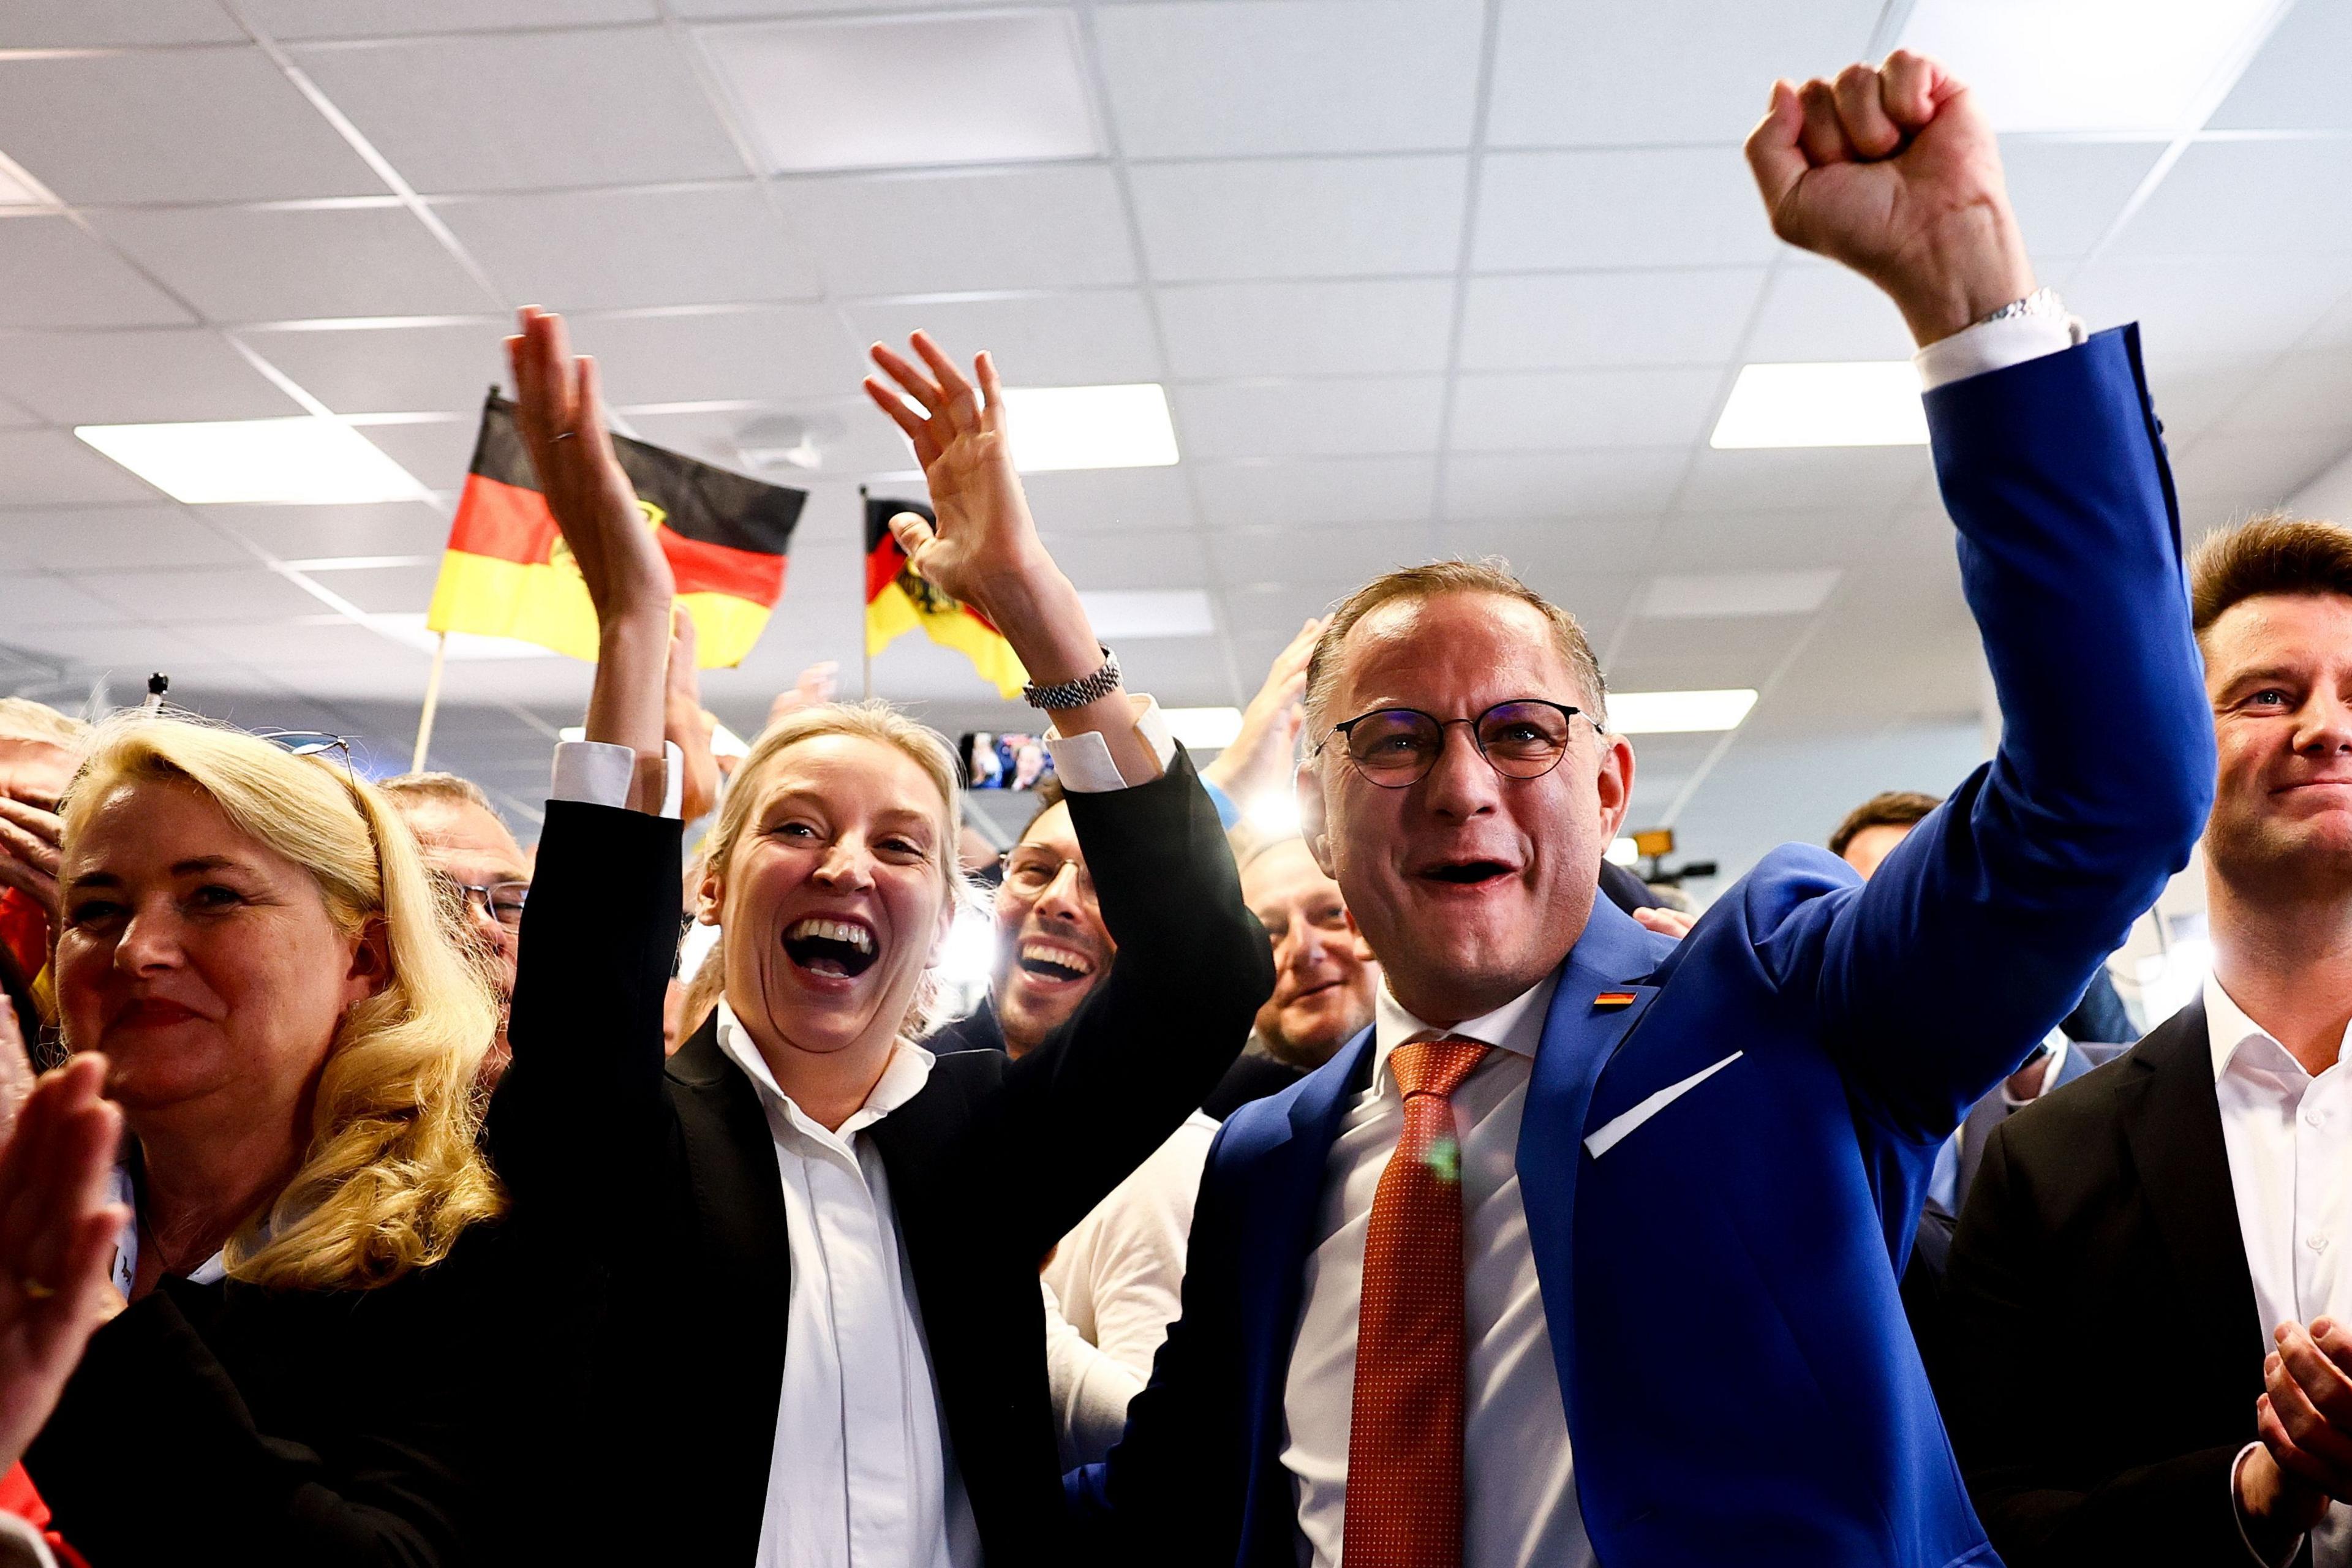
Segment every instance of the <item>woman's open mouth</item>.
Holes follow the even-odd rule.
[[[782,944],[791,962],[814,974],[854,979],[872,966],[878,957],[878,945],[872,930],[860,921],[813,917],[795,921],[783,934]]]

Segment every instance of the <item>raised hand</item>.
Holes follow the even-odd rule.
[[[54,925],[58,908],[58,876],[60,854],[61,819],[55,812],[0,794],[0,887],[16,888],[45,909]]]
[[[681,794],[681,819],[689,823],[698,820],[716,805],[721,772],[710,744],[717,720],[700,705],[698,658],[698,631],[688,610],[674,604],[672,632],[667,657],[665,688],[665,740],[678,746],[684,768]]]
[[[1963,329],[1992,311],[2034,291],[2032,272],[2007,197],[1995,133],[1967,89],[1930,58],[1898,49],[1882,66],[1851,65],[1832,80],[1775,81],[1769,110],[1746,143],[1747,156],[1778,236],[1791,244],[1851,266],[1892,296],[1922,346]]]
[[[1327,621],[1313,616],[1273,661],[1265,682],[1244,710],[1236,737],[1202,773],[1202,777],[1213,783],[1237,802],[1278,794],[1286,797],[1291,788],[1297,738],[1303,722],[1301,705],[1308,664]]]
[[[765,723],[772,725],[788,714],[806,707],[822,705],[835,700],[838,681],[838,666],[835,661],[824,660],[804,668],[798,677],[794,687],[779,693],[772,701]]]
[[[107,1200],[121,1126],[120,1111],[99,1096],[106,1064],[85,1053],[44,1078],[26,1100],[0,1161],[0,1469],[15,1462],[45,1422],[90,1335],[106,1315],[110,1292],[107,1268],[112,1247],[128,1216],[128,1210]]]

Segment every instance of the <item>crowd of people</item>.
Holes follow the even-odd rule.
[[[2087,332],[2034,278],[1979,107],[1932,61],[1902,53],[1772,94],[1747,153],[1774,232],[1874,281],[1912,328],[1943,494],[2004,721],[1998,752],[1948,796],[1875,795],[1819,847],[1779,849],[1694,918],[1608,862],[1636,765],[1577,619],[1493,562],[1441,561],[1385,573],[1299,630],[1215,762],[1199,769],[1097,634],[1027,510],[992,361],[876,345],[867,392],[919,459],[936,515],[890,524],[916,571],[999,627],[1029,673],[1055,782],[1002,857],[974,840],[950,744],[883,702],[837,703],[814,670],[739,761],[714,759],[670,573],[605,431],[596,370],[537,309],[508,342],[520,429],[600,627],[583,739],[557,746],[543,831],[526,850],[477,786],[445,773],[369,781],[334,739],[249,733],[151,707],[88,725],[23,700],[0,707],[0,1563],[749,1563],[773,1568],[1016,1568],[1063,1563],[1421,1568],[2352,1562],[2352,1098],[2339,1054],[2352,1019],[2352,530],[2271,515],[2219,532],[2189,562],[2133,331]],[[2199,1000],[2139,1040],[2104,963],[2202,839],[2214,963]],[[958,912],[987,898],[998,957],[977,1009],[950,1017],[936,966]],[[1266,835],[1234,805],[1289,785],[1302,828]]]

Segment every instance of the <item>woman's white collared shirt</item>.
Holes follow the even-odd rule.
[[[783,1094],[763,1058],[723,999],[718,1007],[717,1043],[755,1084],[773,1138],[785,1211],[791,1277],[782,1390],[757,1560],[760,1568],[978,1568],[982,1561],[976,1525],[950,1447],[910,1273],[879,1152],[858,1133],[913,1098],[926,1083],[935,1059],[930,1052],[901,1041],[864,1105],[835,1131],[826,1131]]]

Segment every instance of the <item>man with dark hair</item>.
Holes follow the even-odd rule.
[[[1827,848],[1853,867],[1866,879],[1894,847],[1942,802],[1939,797],[1915,791],[1887,791],[1874,796],[1851,811],[1828,838]]]
[[[480,1067],[479,1082],[493,1088],[510,1060],[505,1028],[517,971],[520,922],[532,873],[528,858],[478,784],[457,775],[437,771],[399,774],[380,784],[416,838],[423,859],[452,903],[461,934],[492,984],[499,1005],[499,1031]]]
[[[1997,141],[1974,96],[1927,59],[1904,52],[1799,89],[1781,81],[1747,150],[1776,234],[1861,270],[1888,292],[1914,331],[1937,471],[2006,721],[2001,748],[1866,881],[1815,847],[1769,854],[1677,943],[1596,898],[1599,864],[1626,814],[1634,762],[1574,621],[1505,574],[1455,563],[1384,575],[1335,613],[1310,666],[1300,801],[1307,838],[1383,965],[1373,1026],[1298,1085],[1230,1117],[1202,1178],[1181,1318],[1106,1467],[1072,1479],[1076,1501],[1108,1517],[1103,1560],[1265,1568],[1590,1568],[1738,1563],[1745,1568],[1948,1568],[1993,1561],[1962,1487],[1895,1289],[1933,1155],[1968,1107],[2018,1066],[2189,852],[2210,791],[2208,742],[2161,450],[2129,332],[2084,341],[2034,279],[2001,184]]]
[[[2307,1535],[2314,1568],[2344,1568],[2352,1550],[2352,1067],[2342,1057],[2352,1010],[2352,530],[2269,514],[2207,541],[2191,565],[2192,605],[2220,759],[2217,794],[2203,840],[2213,967],[2199,998],[2114,1062],[2027,1108],[1993,1132],[1951,1247],[1937,1379],[1967,1480],[1994,1542],[2011,1566],[2112,1563],[2287,1563]]]

